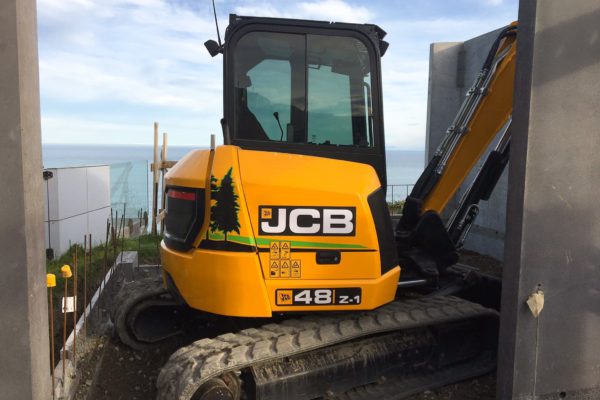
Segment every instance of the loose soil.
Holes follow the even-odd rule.
[[[84,377],[76,396],[76,400],[98,400],[102,399],[121,400],[154,399],[156,395],[155,383],[161,368],[165,364],[169,357],[179,347],[174,343],[159,347],[153,350],[145,351],[135,351],[122,344],[116,339],[104,339],[103,346],[98,350],[100,362],[95,370],[89,369],[83,372]]]
[[[498,260],[492,257],[484,255],[471,251],[466,250],[462,250],[460,257],[459,262],[476,268],[480,270],[483,273],[491,275],[500,278],[502,277],[502,263]]]
[[[495,372],[490,374],[474,379],[454,384],[432,391],[428,391],[406,398],[406,400],[495,400],[496,378]]]

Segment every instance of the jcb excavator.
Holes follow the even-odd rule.
[[[392,399],[480,374],[494,369],[498,322],[492,291],[497,290],[490,278],[456,264],[460,247],[477,214],[479,200],[487,199],[508,160],[517,28],[515,23],[502,30],[440,147],[405,202],[402,218],[394,230],[386,202],[386,173],[380,60],[386,51],[385,32],[377,25],[231,16],[223,44],[212,41],[205,43],[212,55],[224,55],[224,117],[222,121],[224,145],[189,153],[171,169],[166,178],[167,202],[164,238],[161,245],[162,282],[142,281],[126,286],[118,297],[114,315],[117,333],[125,343],[143,349],[180,331],[187,318],[196,318],[195,309],[215,325],[225,321],[246,321],[245,329],[198,340],[174,353],[160,373],[157,384],[160,399]],[[452,214],[446,208],[467,176],[492,144],[496,145]]]

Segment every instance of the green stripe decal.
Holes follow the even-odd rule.
[[[367,247],[361,245],[351,244],[327,243],[318,242],[314,242],[296,241],[292,240],[291,243],[292,248],[297,247],[320,248],[350,249],[367,249]],[[272,241],[287,241],[285,240],[274,240],[262,238],[257,238],[255,242],[259,245],[269,246]]]
[[[227,237],[227,241],[246,245],[255,246],[256,246],[256,243],[253,237],[245,237],[232,235],[228,235]],[[212,231],[209,235],[209,239],[215,241],[224,241],[225,237],[222,233],[212,233]]]
[[[292,248],[297,247],[333,249],[369,249],[363,245],[350,244],[330,243],[316,242],[296,241],[292,240],[291,243]],[[287,241],[285,240],[275,240],[263,238],[256,238],[256,240],[252,237],[247,237],[231,235],[228,235],[227,240],[236,243],[254,246],[260,245],[261,246],[269,246],[272,241]],[[220,233],[215,233],[211,232],[209,235],[209,240],[224,241],[224,235]]]

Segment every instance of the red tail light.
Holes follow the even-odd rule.
[[[189,188],[181,187],[167,187],[167,202],[166,207],[164,240],[166,245],[171,248],[184,251],[191,248],[201,228],[203,222],[205,206],[204,189]]]
[[[169,189],[168,192],[168,197],[175,199],[185,200],[190,201],[195,201],[196,199],[196,193],[194,192],[190,192],[177,190],[173,189]]]

